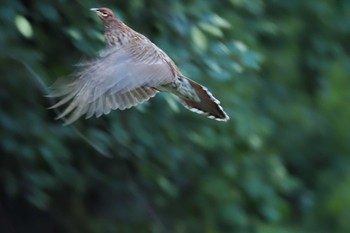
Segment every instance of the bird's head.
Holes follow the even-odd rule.
[[[100,17],[103,22],[107,22],[115,18],[114,14],[113,13],[110,9],[106,8],[92,8],[89,10],[96,12],[96,14]]]

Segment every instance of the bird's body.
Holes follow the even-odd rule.
[[[163,91],[172,93],[179,97],[182,103],[191,110],[199,113],[204,114],[213,119],[225,121],[229,119],[225,112],[222,109],[218,100],[214,98],[210,92],[204,87],[184,76],[169,56],[143,35],[133,30],[120,21],[108,8],[93,8],[105,24],[105,35],[106,51],[102,56],[90,62],[81,65],[75,79],[61,87],[53,91],[51,96],[56,97],[63,97],[58,103],[53,106],[54,108],[70,102],[68,106],[57,118],[62,118],[70,114],[67,119],[66,124],[72,123],[85,113],[87,119],[94,115],[98,117],[115,109],[125,109],[130,108],[145,101],[154,96],[158,91]]]

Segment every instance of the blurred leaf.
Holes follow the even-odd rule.
[[[26,18],[20,15],[17,15],[15,19],[15,23],[17,27],[17,28],[23,36],[29,38],[33,36],[33,30],[30,23],[29,22]]]
[[[194,43],[200,50],[203,50],[207,49],[208,45],[207,39],[206,37],[201,30],[197,27],[193,27],[191,32],[191,36]]]

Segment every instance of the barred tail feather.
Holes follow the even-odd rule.
[[[180,98],[185,107],[194,112],[201,114],[206,115],[208,118],[213,119],[220,121],[225,121],[229,120],[229,116],[225,113],[223,109],[220,105],[220,101],[215,98],[208,90],[208,89],[195,82],[191,80],[186,78],[189,82],[190,84],[195,90],[199,98],[199,101],[195,101],[187,98],[181,97]]]

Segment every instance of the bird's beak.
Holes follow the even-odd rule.
[[[91,8],[90,11],[98,12],[99,10],[99,8]]]

